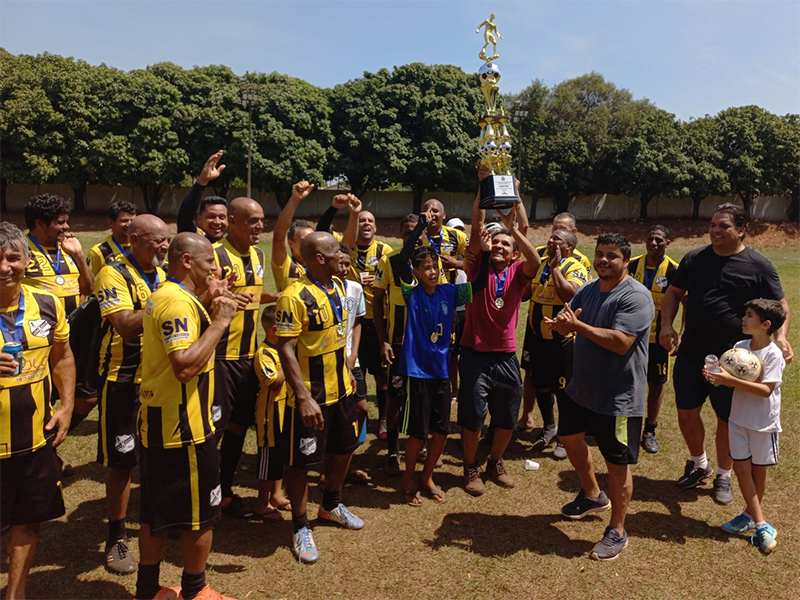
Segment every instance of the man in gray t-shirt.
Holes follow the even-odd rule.
[[[651,295],[646,288],[627,274],[631,250],[629,240],[618,234],[604,234],[598,238],[593,265],[599,277],[578,290],[569,305],[552,320],[545,319],[546,323],[561,335],[576,334],[573,374],[567,389],[567,397],[559,399],[559,438],[581,481],[581,489],[576,499],[562,507],[562,513],[566,518],[579,519],[592,512],[612,509],[611,519],[603,538],[589,554],[595,560],[609,560],[615,558],[627,544],[624,522],[633,487],[629,465],[637,462],[642,424],[645,411],[649,332],[655,311]],[[609,476],[609,497],[600,489],[594,471],[591,453],[584,439],[587,433],[593,434],[607,465]]]

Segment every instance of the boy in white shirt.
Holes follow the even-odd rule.
[[[734,347],[748,349],[761,359],[764,368],[759,382],[750,382],[736,378],[724,371],[711,372],[704,368],[704,374],[710,383],[734,388],[729,423],[730,454],[734,461],[734,469],[746,506],[745,511],[721,526],[725,531],[742,535],[749,535],[751,543],[758,546],[763,553],[768,554],[776,548],[776,530],[765,521],[762,509],[763,498],[766,486],[766,467],[778,463],[778,435],[780,431],[780,390],[785,362],[781,351],[771,339],[771,335],[785,323],[786,314],[779,301],[760,298],[745,303],[746,312],[742,319],[742,331],[752,338],[735,343]]]

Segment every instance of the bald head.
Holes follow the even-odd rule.
[[[143,214],[135,217],[130,223],[128,230],[128,234],[129,238],[135,234],[140,234],[151,232],[159,232],[168,231],[168,227],[163,220],[156,216],[151,214]]]
[[[360,211],[358,219],[358,243],[364,245],[370,243],[374,237],[377,229],[376,226],[375,215],[369,211]]]
[[[136,217],[131,221],[128,230],[128,239],[130,243],[131,253],[138,263],[147,270],[152,266],[159,266],[163,265],[169,246],[169,229],[165,222],[154,215],[144,214]]]
[[[258,244],[263,225],[264,214],[261,205],[253,199],[245,197],[238,197],[231,201],[228,208],[228,230],[227,234],[229,242],[240,252],[247,252],[250,246]]]
[[[433,233],[438,234],[442,227],[446,218],[446,214],[442,203],[436,199],[428,199],[423,205],[423,212],[428,212],[430,215],[430,219],[428,223],[428,231]]]
[[[308,265],[314,262],[317,254],[323,253],[327,250],[334,248],[338,253],[339,243],[331,234],[326,232],[313,231],[304,237],[300,247],[301,255],[305,264]]]
[[[209,252],[213,253],[211,243],[208,239],[193,232],[183,232],[174,237],[169,246],[169,258],[170,268],[173,264],[178,264],[183,255],[188,254],[193,257],[199,256]]]
[[[238,212],[240,213],[244,211],[248,212],[255,210],[260,210],[261,208],[258,202],[250,198],[244,197],[238,197],[229,202],[228,211],[229,217],[234,215]]]

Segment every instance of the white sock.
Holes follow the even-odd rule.
[[[731,469],[725,470],[718,466],[717,468],[716,466],[716,474],[717,476],[721,475],[725,476],[730,477],[731,473]]]
[[[766,521],[755,522],[756,529],[764,526],[768,524],[767,523]]]
[[[699,468],[706,469],[708,466],[708,461],[705,451],[702,455],[698,456],[691,456],[690,458],[693,460],[695,468]]]

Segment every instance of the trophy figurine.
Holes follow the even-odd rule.
[[[494,22],[495,13],[488,19],[482,22],[476,30],[476,34],[484,27],[484,45],[479,53],[479,59],[486,61],[478,71],[481,84],[481,90],[486,103],[485,112],[479,122],[481,133],[478,143],[481,162],[490,169],[491,174],[480,182],[480,208],[508,209],[520,201],[514,176],[511,170],[511,137],[507,129],[508,118],[502,104],[498,105],[499,82],[501,75],[498,65],[494,61],[500,56],[497,52],[497,38],[502,39]],[[487,55],[486,50],[492,44],[492,56]]]

